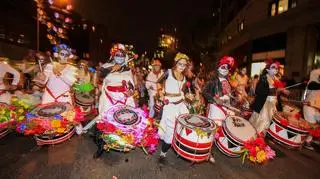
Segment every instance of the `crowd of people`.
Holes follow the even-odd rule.
[[[17,70],[3,60],[0,63],[0,102],[10,104],[10,100],[16,93],[16,89],[31,96],[37,96],[39,100],[33,104],[39,106],[55,103],[66,103],[79,106],[82,113],[88,114],[95,110],[96,117],[88,123],[79,122],[75,123],[76,132],[80,135],[87,132],[91,128],[97,125],[104,117],[105,111],[117,105],[130,106],[134,108],[146,108],[148,112],[148,117],[159,121],[158,134],[163,141],[160,154],[161,160],[166,158],[166,154],[172,144],[177,117],[182,114],[195,114],[204,116],[209,120],[214,121],[217,126],[222,126],[227,116],[239,115],[247,118],[258,134],[266,136],[268,130],[275,113],[282,110],[276,105],[291,101],[286,98],[291,92],[281,81],[283,74],[281,64],[275,60],[266,61],[266,67],[260,75],[256,75],[252,78],[248,77],[246,66],[240,66],[235,70],[235,59],[229,56],[222,57],[218,62],[212,76],[208,75],[208,70],[201,66],[195,70],[192,60],[186,54],[176,53],[171,69],[162,69],[161,59],[152,59],[151,68],[139,66],[129,67],[129,63],[138,57],[129,53],[123,44],[115,44],[112,48],[108,62],[95,67],[89,67],[87,60],[81,60],[76,63],[70,48],[64,44],[56,46],[52,56],[48,53],[39,53],[35,55],[37,64],[27,68],[25,60]],[[307,85],[307,95],[302,102],[304,118],[311,124],[320,123],[320,68],[311,72],[310,80]],[[98,150],[94,156],[99,157],[104,150],[105,140],[101,139],[102,132],[96,129],[95,133]],[[308,145],[313,140],[309,138]],[[56,107],[50,110],[55,111]]]

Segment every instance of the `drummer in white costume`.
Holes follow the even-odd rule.
[[[163,74],[163,70],[161,70],[161,63],[159,60],[155,59],[152,61],[152,65],[153,69],[148,75],[146,79],[146,87],[148,91],[149,97],[149,108],[150,112],[149,116],[152,117],[154,117],[155,113],[154,109],[155,99],[154,99],[158,91],[157,84],[158,83],[156,83]]]
[[[71,91],[72,85],[76,82],[77,78],[76,79],[77,73],[77,67],[67,64],[68,59],[73,58],[70,47],[69,49],[65,44],[61,44],[54,48],[54,56],[58,59],[59,63],[58,62],[54,62],[47,64],[43,72],[46,77],[44,83],[46,83],[45,89],[44,93],[42,97],[42,104],[45,104],[55,102],[60,102],[73,104],[72,96],[71,95]]]
[[[173,69],[169,69],[160,79],[159,82],[164,82],[163,94],[163,98],[164,104],[162,117],[160,123],[160,127],[158,131],[160,137],[164,142],[161,149],[160,159],[164,159],[166,156],[166,154],[170,147],[172,142],[173,137],[176,118],[178,116],[181,114],[189,113],[189,112],[185,103],[185,95],[183,91],[183,87],[186,80],[184,74],[184,72],[188,64],[189,58],[186,54],[178,53],[174,59],[175,63]],[[192,98],[192,94],[187,94],[187,98]]]
[[[232,57],[226,56],[225,55],[218,63],[218,69],[217,71],[218,75],[208,82],[205,86],[203,90],[203,94],[208,103],[209,103],[208,108],[207,117],[215,121],[218,126],[222,125],[222,121],[227,117],[227,115],[233,113],[224,107],[226,106],[230,106],[230,102],[231,88],[230,84],[228,80],[229,71],[233,68],[234,64],[234,60]]]
[[[319,68],[312,71],[311,71],[310,75],[310,79],[307,86],[306,93],[304,99],[306,103],[303,107],[303,111],[304,117],[309,123],[314,124],[320,123],[320,68]],[[306,144],[306,147],[312,149],[311,145],[312,139],[312,137],[308,137]]]
[[[5,60],[6,59],[1,58],[0,61],[0,102],[10,104],[11,94],[7,91],[10,87],[13,91],[13,89],[16,89],[20,79],[20,73],[8,64]],[[11,87],[5,85],[4,80],[6,72],[7,73],[9,73],[13,75],[13,81],[11,85]]]
[[[128,60],[129,62],[129,57],[127,53],[127,50],[123,44],[115,44],[111,50],[110,55],[111,63],[106,63],[102,65],[102,76],[105,76],[102,87],[101,91],[101,95],[99,99],[99,115],[82,129],[82,131],[77,131],[78,134],[84,132],[93,126],[97,120],[100,120],[104,112],[112,106],[117,105],[128,105],[135,108],[135,104],[133,96],[134,84],[133,76],[132,72],[127,66]]]

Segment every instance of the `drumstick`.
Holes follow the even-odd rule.
[[[40,60],[38,60],[39,68],[40,68],[40,72],[44,71],[42,70],[42,66]]]
[[[241,113],[241,110],[240,110],[236,108],[226,104],[222,104],[222,106],[227,108],[235,112],[240,113]]]
[[[301,85],[307,83],[305,82],[301,82],[290,86],[288,86],[283,89],[288,89],[293,87]]]

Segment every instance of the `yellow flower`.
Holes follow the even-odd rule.
[[[13,98],[11,99],[13,103],[14,102],[18,101],[18,98]]]
[[[24,116],[19,116],[18,119],[20,121],[22,121],[24,118]]]
[[[59,120],[52,120],[51,125],[53,128],[59,128],[61,125],[61,121]]]
[[[115,135],[116,134],[120,136],[122,133],[122,131],[118,129],[115,131]]]
[[[266,159],[266,155],[264,151],[262,150],[258,152],[256,158],[257,158],[257,162],[260,163],[264,162]]]
[[[24,111],[24,109],[20,108],[18,111],[18,113],[22,114]]]
[[[0,115],[1,115],[5,114],[5,110],[1,109],[0,111]]]
[[[256,158],[252,156],[250,156],[249,159],[250,161],[255,162],[256,162]]]
[[[57,128],[56,131],[58,133],[64,133],[66,129],[64,128]]]

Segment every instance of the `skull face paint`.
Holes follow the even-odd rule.
[[[184,71],[187,65],[187,61],[185,59],[181,59],[177,62],[176,67],[177,71],[181,73]]]
[[[66,63],[70,55],[68,52],[69,51],[63,50],[61,50],[58,55],[59,57],[60,64],[61,63]]]
[[[117,52],[114,56],[114,62],[117,64],[121,65],[125,63],[125,54],[121,52]]]
[[[278,74],[279,70],[277,64],[273,63],[270,67],[271,68],[267,69],[268,74],[271,76],[276,76],[274,75]]]
[[[241,71],[242,76],[243,75],[246,75],[247,71],[246,67],[245,69],[244,67]]]
[[[222,65],[218,68],[218,70],[219,74],[224,77],[226,77],[227,76],[229,72],[228,65],[226,64]]]

